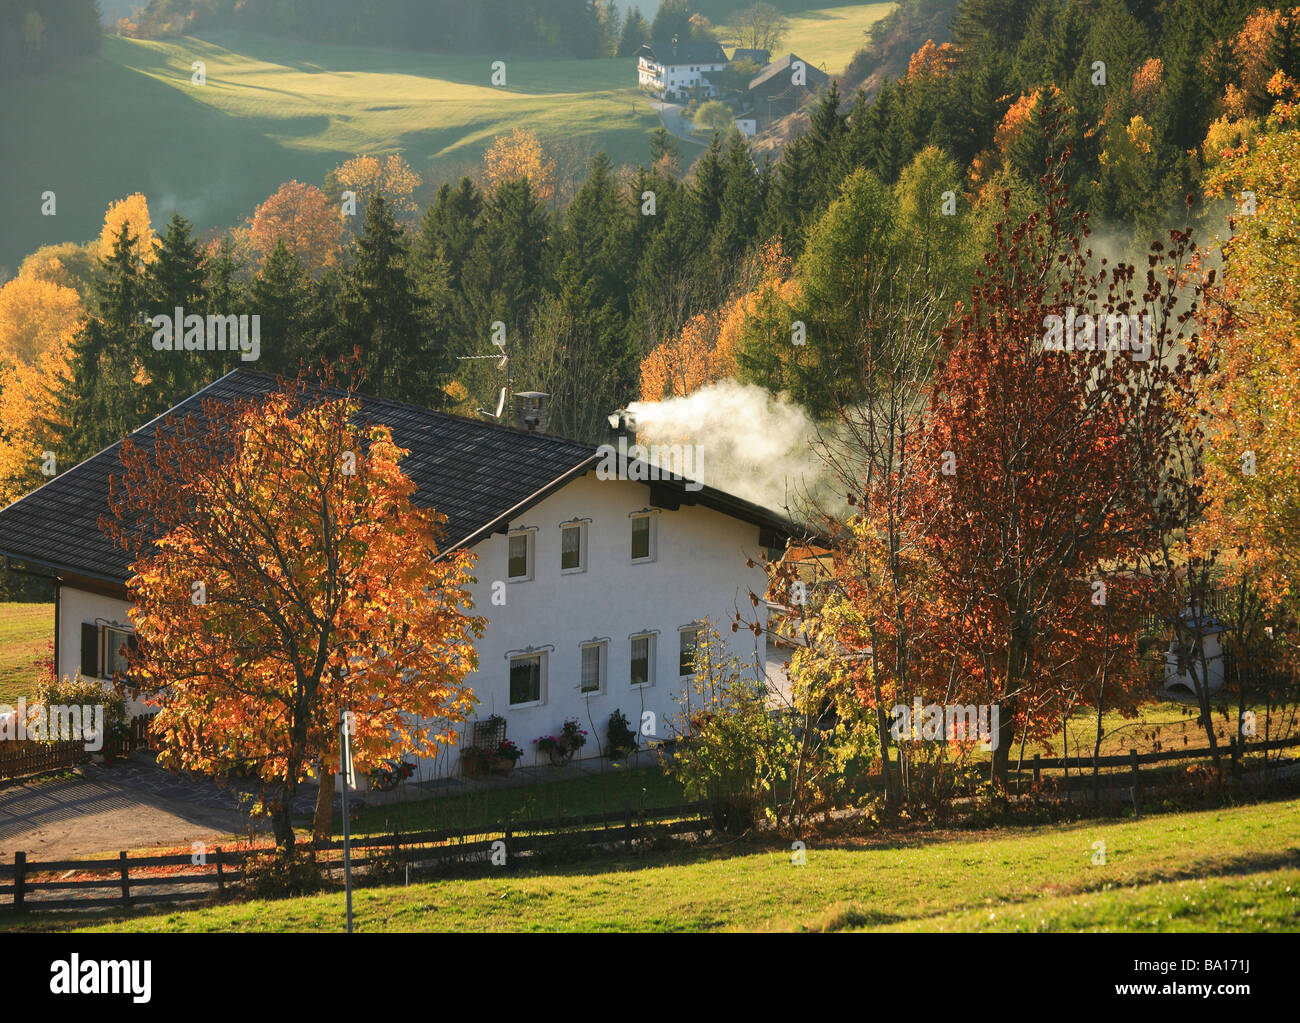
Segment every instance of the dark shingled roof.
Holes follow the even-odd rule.
[[[726,55],[720,44],[714,41],[691,41],[680,43],[669,41],[656,41],[642,46],[638,52],[638,57],[646,57],[666,66],[676,66],[698,64],[728,64]]]
[[[805,66],[807,87],[816,89],[828,83],[830,79],[827,74],[808,62],[803,60],[791,52],[761,70],[749,83],[749,90],[752,91],[773,82],[778,75],[785,75],[787,80],[782,84],[786,87],[790,86],[789,78],[792,63],[799,61]]]
[[[474,543],[503,526],[562,485],[592,469],[600,458],[594,445],[437,412],[359,394],[364,419],[390,427],[395,443],[410,452],[400,464],[417,486],[415,501],[447,516],[445,539],[448,547]],[[113,544],[98,527],[99,516],[108,514],[109,477],[122,471],[119,441],[0,511],[0,554],[17,561],[119,583],[128,577],[129,553]],[[202,399],[254,399],[277,389],[275,377],[242,369],[231,372],[131,435],[137,443],[151,443],[155,429],[172,415],[201,414]],[[780,515],[709,487],[687,492],[679,479],[652,484],[666,498],[665,505],[698,503],[788,536],[793,528]]]

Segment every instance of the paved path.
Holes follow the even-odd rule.
[[[29,779],[0,784],[0,862],[12,862],[13,852],[25,850],[30,860],[68,859],[94,853],[158,845],[184,845],[196,840],[222,839],[268,829],[265,820],[251,820],[244,795],[253,791],[252,784],[220,786],[210,778],[171,773],[157,766],[146,752],[112,765],[84,765],[71,777]],[[305,786],[294,801],[294,814],[309,816],[315,807],[315,786]]]
[[[693,124],[683,115],[684,107],[679,104],[657,101],[651,101],[650,106],[658,113],[662,122],[669,132],[679,139],[702,147],[708,144],[694,136],[692,132]]]
[[[140,750],[127,761],[106,765],[85,764],[71,776],[0,782],[0,863],[12,863],[14,851],[25,851],[31,861],[79,858],[90,854],[162,845],[181,846],[200,840],[211,843],[270,831],[266,819],[251,819],[247,809],[257,784],[240,779],[223,786],[206,776],[178,774],[159,768],[149,753]],[[354,806],[445,797],[497,788],[560,781],[609,768],[600,758],[590,758],[558,767],[516,768],[510,775],[471,780],[429,773],[423,779],[419,775],[390,793],[367,792],[350,797]],[[317,787],[304,783],[293,803],[293,814],[298,822],[309,822],[314,811]],[[643,751],[633,755],[624,766],[635,767],[658,761],[658,752]],[[335,792],[335,810],[341,810],[341,793]]]

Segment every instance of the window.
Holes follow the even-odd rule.
[[[509,533],[508,568],[508,579],[512,581],[521,581],[530,579],[532,575],[532,533],[527,531]]]
[[[640,514],[632,516],[631,558],[635,562],[654,560],[655,554],[654,516],[650,514]]]
[[[696,652],[699,643],[700,627],[688,627],[679,630],[679,676],[684,677],[694,674],[695,669],[694,665]]]
[[[585,570],[585,547],[586,531],[584,523],[567,523],[561,525],[561,572],[580,572]]]
[[[120,671],[124,676],[128,668],[127,653],[135,644],[135,637],[132,632],[113,628],[105,627],[104,632],[106,642],[105,651],[105,677],[112,678],[116,677]]]
[[[110,679],[119,674],[124,676],[128,668],[128,651],[136,649],[137,641],[134,632],[128,629],[91,622],[82,623],[81,633],[81,673],[84,677]]]
[[[510,657],[510,689],[509,700],[511,707],[539,703],[542,699],[543,654],[534,654]]]
[[[604,688],[606,655],[606,644],[602,642],[582,644],[581,649],[581,670],[580,691],[584,694],[600,693]]]
[[[649,685],[653,683],[653,635],[642,635],[631,637],[631,657],[630,684],[634,687]]]

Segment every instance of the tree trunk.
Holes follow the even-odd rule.
[[[334,804],[335,776],[328,766],[322,766],[313,824],[313,838],[317,843],[328,842],[332,836],[332,820]]]
[[[277,850],[286,858],[292,855],[295,839],[291,818],[291,809],[294,792],[288,785],[281,785],[278,791],[269,803],[269,813]]]
[[[999,723],[996,748],[993,752],[992,763],[992,774],[995,784],[1004,792],[1008,791],[1009,757],[1014,744],[1015,718],[1015,698],[1002,702],[999,711]]]

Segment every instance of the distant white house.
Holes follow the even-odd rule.
[[[668,101],[676,101],[694,98],[712,98],[720,93],[718,86],[710,77],[724,70],[728,65],[726,54],[718,42],[692,42],[680,43],[675,39],[669,42],[657,42],[644,45],[638,52],[638,81],[640,88]]]
[[[1205,615],[1198,625],[1199,641],[1191,654],[1194,663],[1190,664],[1180,653],[1176,636],[1172,639],[1165,655],[1164,687],[1167,691],[1180,695],[1197,695],[1198,688],[1203,688],[1212,695],[1222,689],[1225,678],[1225,661],[1221,638],[1227,627],[1216,619]],[[1191,613],[1184,611],[1184,619],[1191,629]]]
[[[646,737],[666,738],[678,695],[692,676],[692,656],[703,620],[712,620],[732,652],[759,674],[778,672],[779,655],[770,666],[767,637],[728,627],[737,609],[756,615],[748,594],[766,589],[761,554],[784,544],[794,529],[782,516],[724,492],[665,473],[609,479],[599,470],[606,456],[595,446],[545,434],[545,394],[516,395],[516,428],[429,411],[369,397],[361,399],[364,418],[390,426],[396,443],[410,452],[404,464],[417,488],[414,501],[448,515],[445,549],[468,548],[478,556],[470,593],[487,626],[477,645],[480,666],[467,680],[479,702],[474,718],[503,717],[506,736],[525,750],[524,764],[535,763],[534,739],[559,732],[566,719],[576,718],[591,735],[582,756],[598,756],[612,712],[619,711]],[[55,672],[107,680],[127,670],[126,651],[133,642],[126,589],[128,557],[98,529],[97,520],[108,513],[109,477],[122,472],[118,443],[0,511],[0,552],[10,565],[55,579]],[[268,375],[237,369],[172,410],[179,416],[201,412],[202,399],[232,400],[260,397],[276,386]],[[146,449],[162,418],[132,435]],[[436,760],[439,772],[455,769],[459,750]],[[473,720],[465,725],[466,743],[475,736]]]

